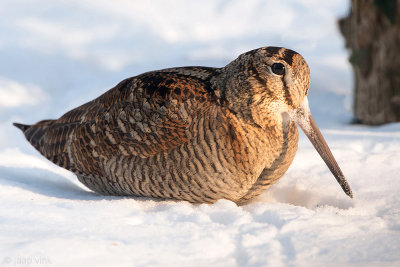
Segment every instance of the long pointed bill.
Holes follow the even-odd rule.
[[[292,120],[296,122],[300,127],[311,142],[326,164],[338,182],[345,193],[351,198],[353,198],[353,194],[351,189],[348,183],[335,159],[330,149],[317,126],[311,114],[309,109],[307,97],[306,97],[301,105],[298,109],[293,111],[289,114]]]

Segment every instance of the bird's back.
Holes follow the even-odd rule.
[[[219,69],[200,67],[187,67],[185,68],[175,68],[145,73],[125,80],[99,97],[68,112],[56,120],[43,120],[33,125],[13,124],[23,131],[29,142],[41,153],[54,163],[75,172],[73,161],[66,158],[67,148],[73,143],[81,149],[89,148],[92,142],[99,142],[96,146],[106,154],[111,154],[116,152],[118,145],[126,143],[126,138],[137,145],[133,154],[140,157],[147,157],[154,154],[159,150],[167,150],[172,147],[175,139],[172,135],[175,131],[183,139],[182,129],[187,122],[187,117],[192,114],[183,114],[176,108],[181,104],[191,105],[187,111],[193,113],[196,109],[200,109],[215,98],[211,90],[208,78]],[[157,139],[157,135],[164,135],[162,139]],[[168,128],[175,130],[169,132]]]

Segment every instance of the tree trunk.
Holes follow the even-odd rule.
[[[351,50],[351,55],[349,59],[353,67],[355,78],[354,109],[354,114],[357,120],[364,124],[376,125],[396,121],[400,121],[400,0],[351,0],[351,10],[348,16],[339,21],[340,29],[346,40],[346,47]]]

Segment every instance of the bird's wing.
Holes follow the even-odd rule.
[[[187,67],[147,73],[124,80],[115,87],[96,99],[68,112],[59,119],[53,122],[46,133],[44,145],[48,155],[54,157],[58,153],[68,154],[71,160],[81,166],[90,165],[90,159],[94,157],[107,158],[121,154],[146,158],[171,149],[184,143],[194,134],[188,130],[192,120],[206,110],[210,102],[216,101],[209,82],[209,78],[216,69]],[[97,173],[96,169],[87,169],[92,173]]]

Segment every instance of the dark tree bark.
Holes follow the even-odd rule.
[[[351,55],[349,60],[353,67],[355,79],[354,108],[354,114],[357,120],[364,124],[376,125],[396,121],[400,121],[400,0],[351,0],[351,10],[348,16],[339,21],[340,29],[346,40],[346,47],[351,50]]]

